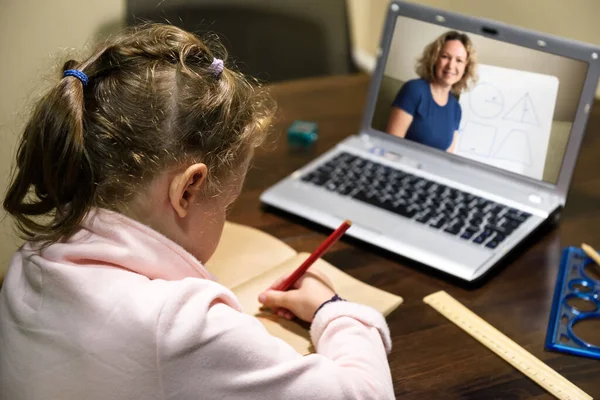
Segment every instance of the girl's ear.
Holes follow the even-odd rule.
[[[176,175],[171,182],[169,188],[169,199],[172,206],[176,213],[183,219],[188,213],[190,208],[194,203],[207,176],[208,170],[206,165],[202,163],[197,163],[190,166],[183,172]]]

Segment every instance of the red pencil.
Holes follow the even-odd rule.
[[[278,286],[274,290],[286,291],[307,271],[309,267],[327,251],[345,232],[352,224],[350,220],[345,220],[311,255],[287,278]]]

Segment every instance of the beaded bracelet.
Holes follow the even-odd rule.
[[[339,301],[344,301],[346,300],[338,296],[338,294],[335,294],[332,298],[322,303],[317,309],[313,315],[313,320],[319,310],[325,305],[332,302]]]

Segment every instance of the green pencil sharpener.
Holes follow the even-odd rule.
[[[318,138],[318,126],[316,122],[304,121],[297,120],[292,123],[288,129],[287,135],[288,139],[288,144],[293,146],[306,147],[311,146]]]

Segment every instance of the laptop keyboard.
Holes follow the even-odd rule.
[[[304,181],[386,210],[451,235],[455,235],[466,241],[493,249],[501,243],[531,215],[527,213],[399,170],[347,153],[342,153],[300,178]]]

